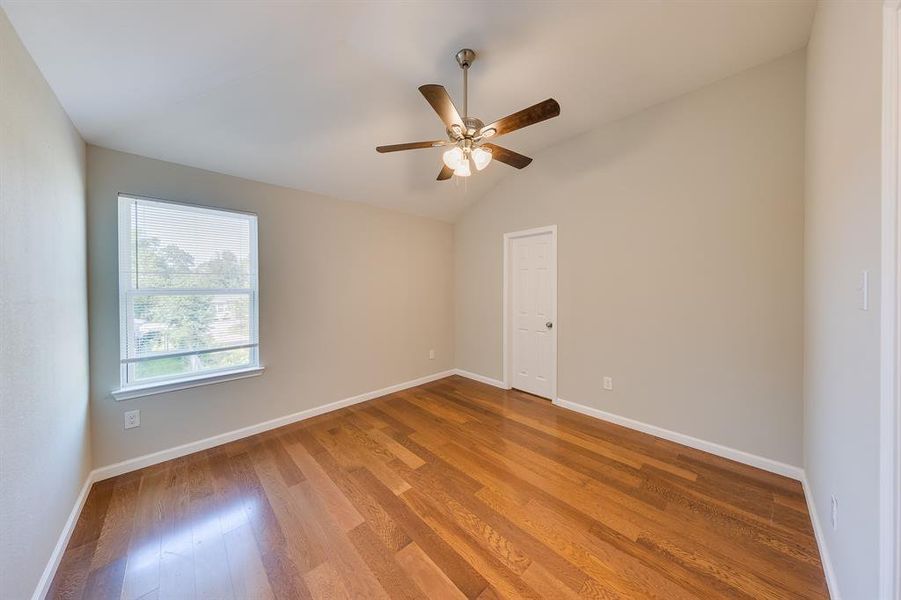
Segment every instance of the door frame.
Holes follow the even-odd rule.
[[[551,245],[554,257],[553,264],[553,291],[551,297],[554,330],[553,341],[553,366],[552,370],[553,378],[551,385],[551,401],[557,401],[557,358],[559,326],[559,319],[557,297],[558,279],[557,224],[504,233],[503,238],[503,380],[504,388],[512,389],[512,329],[510,321],[512,317],[511,301],[513,296],[511,287],[512,277],[511,247],[514,239],[550,233],[551,237]]]
[[[898,176],[901,165],[901,134],[899,130],[901,67],[898,60],[901,49],[901,0],[885,0],[883,6],[882,190],[881,315],[880,489],[879,509],[880,535],[880,597],[884,600],[901,600],[901,181]]]

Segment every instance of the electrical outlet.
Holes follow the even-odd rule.
[[[430,349],[428,354],[429,360],[434,360],[436,356],[435,350],[434,349]]]
[[[831,496],[831,516],[832,526],[833,530],[837,530],[838,520],[838,503],[836,498],[835,495]]]
[[[129,429],[133,428],[140,427],[140,410],[133,410],[124,412],[124,428]]]
[[[611,377],[603,377],[603,389],[606,390],[613,390],[613,378]]]

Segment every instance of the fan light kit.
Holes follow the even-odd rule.
[[[495,159],[520,170],[531,163],[533,159],[485,141],[560,115],[560,105],[553,99],[549,99],[486,125],[481,120],[468,116],[468,71],[477,54],[472,49],[462,49],[456,55],[456,60],[463,72],[463,116],[461,117],[445,88],[436,84],[422,85],[419,90],[435,111],[446,127],[447,140],[440,140],[380,146],[375,149],[381,153],[405,150],[452,146],[443,153],[444,166],[436,179],[440,181],[447,180],[453,175],[468,177],[475,171],[482,171]]]

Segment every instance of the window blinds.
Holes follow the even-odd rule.
[[[120,331],[122,388],[199,376],[206,374],[258,366],[257,220],[255,215],[124,195],[119,196]]]

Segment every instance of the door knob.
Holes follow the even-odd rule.
[[[553,323],[549,321],[547,323],[546,321],[546,326],[548,329],[553,328]]]

